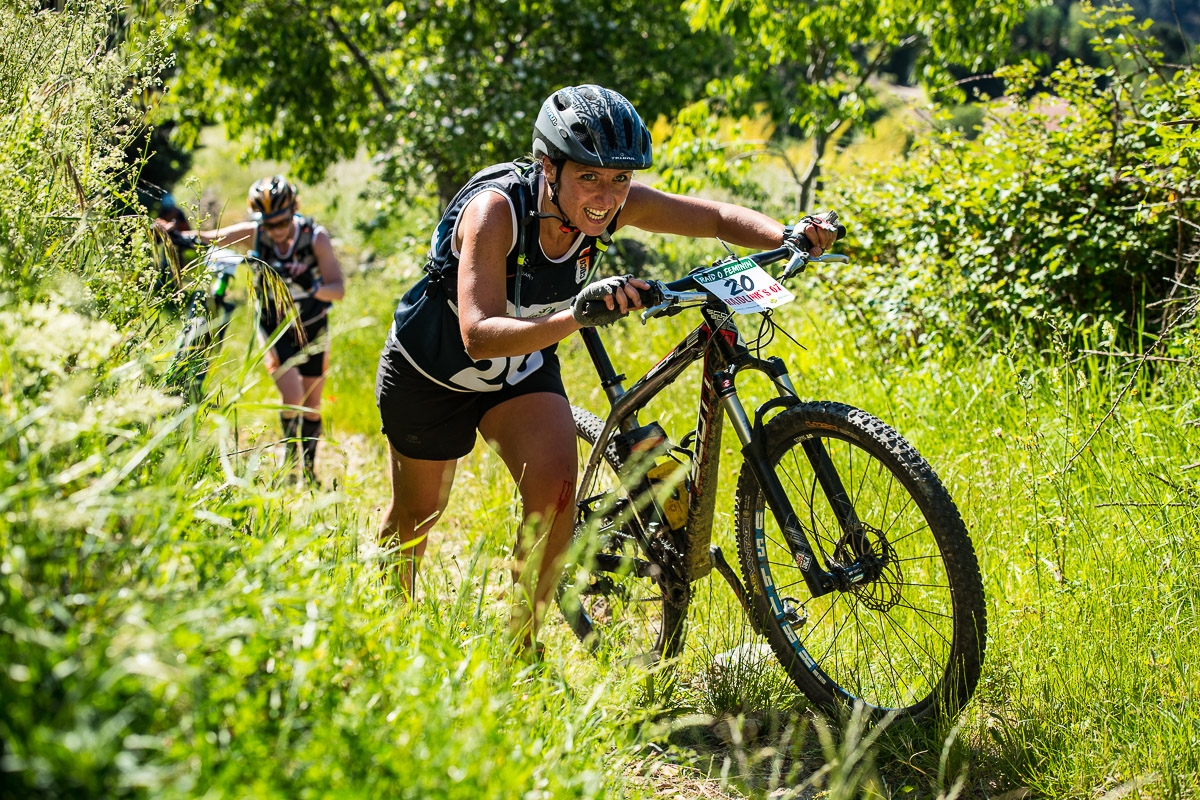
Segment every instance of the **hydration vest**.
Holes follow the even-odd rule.
[[[311,218],[295,215],[296,233],[290,250],[284,254],[278,253],[274,242],[264,231],[261,223],[256,229],[253,248],[258,252],[261,263],[254,276],[254,285],[257,293],[260,324],[269,331],[275,329],[286,317],[277,306],[277,300],[269,295],[262,270],[270,269],[282,280],[288,291],[301,323],[310,323],[325,314],[331,303],[327,301],[317,300],[312,294],[315,284],[319,282],[320,272],[319,264],[313,248],[313,241],[316,227]],[[287,265],[296,263],[304,265],[305,269],[295,276],[291,275]]]
[[[598,252],[595,238],[581,233],[564,256],[553,260],[543,254],[538,237],[539,219],[535,213],[541,166],[511,161],[489,167],[474,175],[450,202],[433,235],[423,277],[403,295],[395,313],[387,346],[398,349],[415,368],[440,385],[458,391],[497,391],[506,384],[515,385],[543,365],[557,344],[526,355],[475,360],[466,353],[459,325],[457,302],[458,255],[454,251],[456,229],[464,207],[482,191],[498,191],[508,199],[513,217],[513,243],[506,260],[507,314],[515,317],[532,318],[552,314],[569,307],[583,285],[589,280]],[[615,219],[608,232],[615,229]]]

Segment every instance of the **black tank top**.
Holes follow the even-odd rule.
[[[545,364],[545,355],[554,352],[556,344],[523,356],[474,360],[467,354],[461,336],[456,303],[459,256],[454,250],[456,228],[464,207],[482,191],[498,191],[508,199],[513,217],[513,243],[506,261],[508,315],[529,318],[544,316],[567,308],[588,278],[597,253],[596,238],[582,234],[563,257],[551,260],[542,252],[538,235],[538,220],[535,211],[541,173],[540,166],[513,162],[491,166],[474,175],[449,204],[433,235],[424,275],[399,301],[387,346],[399,351],[416,369],[439,384],[457,391],[499,391],[505,384],[515,385]],[[520,239],[524,239],[525,265],[519,265]],[[527,224],[524,237],[518,230]]]
[[[255,272],[254,283],[258,299],[258,312],[260,325],[269,330],[277,328],[284,318],[265,290],[262,269],[271,269],[284,283],[290,295],[299,319],[305,325],[322,317],[330,306],[331,302],[318,300],[312,296],[313,288],[320,277],[319,264],[312,245],[316,229],[312,219],[295,215],[296,234],[291,249],[284,254],[277,251],[273,240],[265,234],[261,225],[256,228],[254,246],[262,263]],[[305,267],[298,275],[292,276],[287,266],[297,263]]]

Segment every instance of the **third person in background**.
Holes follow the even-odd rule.
[[[344,279],[327,230],[312,219],[298,214],[297,189],[281,174],[257,180],[248,191],[248,203],[251,219],[213,230],[203,230],[189,235],[201,243],[248,250],[255,281],[257,331],[259,342],[266,348],[264,361],[279,392],[283,406],[279,417],[291,462],[299,463],[304,478],[311,484],[316,485],[315,459],[322,430],[321,401],[329,360],[328,312],[333,302],[344,297]],[[280,283],[287,291],[287,301],[280,303],[275,290]],[[268,279],[268,270],[278,281]]]

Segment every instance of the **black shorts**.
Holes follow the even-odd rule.
[[[306,336],[302,344],[294,327],[280,335],[272,348],[281,366],[296,367],[301,377],[318,378],[324,374],[325,356],[329,347],[328,324],[328,315],[323,313],[320,317],[302,325]],[[275,328],[269,328],[261,315],[259,321],[259,330],[268,342],[275,334]]]
[[[426,377],[410,364],[402,353],[391,347],[385,347],[380,359],[376,385],[376,398],[382,421],[382,430],[392,447],[403,456],[414,459],[445,461],[458,459],[468,454],[474,447],[478,425],[486,413],[503,402],[524,395],[546,392],[566,397],[557,356],[546,352],[543,365],[515,385],[507,385],[495,392],[464,392],[448,389]]]

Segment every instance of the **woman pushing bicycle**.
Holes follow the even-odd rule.
[[[519,486],[525,535],[518,543],[513,578],[519,596],[510,626],[516,644],[532,649],[537,627],[554,593],[563,556],[571,541],[577,466],[576,433],[555,350],[558,342],[583,327],[611,323],[643,304],[639,292],[650,285],[629,275],[588,282],[613,233],[627,226],[658,233],[717,238],[743,247],[778,247],[786,237],[802,237],[815,255],[836,240],[835,228],[810,216],[793,230],[761,213],[732,204],[666,193],[634,180],[635,173],[652,165],[651,137],[641,117],[624,96],[593,84],[557,90],[542,105],[533,131],[533,159],[493,165],[474,175],[452,200],[434,232],[423,276],[401,299],[380,360],[375,391],[388,447],[393,496],[381,528],[381,544],[395,551],[395,566],[402,589],[411,597],[430,530],[446,508],[457,461],[473,449],[477,430],[496,451]],[[584,310],[602,300],[608,313]]]
[[[316,484],[315,459],[322,428],[321,397],[329,360],[328,310],[333,302],[344,298],[343,276],[327,230],[312,220],[297,213],[297,191],[284,176],[277,175],[257,180],[248,191],[248,204],[252,219],[220,228],[183,234],[178,238],[250,251],[255,272],[257,335],[262,347],[272,343],[263,358],[284,403],[280,418],[290,461],[298,461],[309,484]],[[290,295],[291,307],[277,302],[264,274],[269,268],[282,282]],[[294,449],[299,442],[300,458],[296,460]]]

